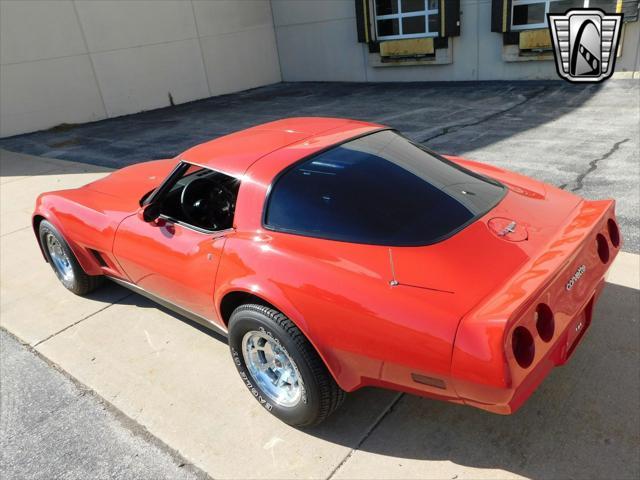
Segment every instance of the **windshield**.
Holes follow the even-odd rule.
[[[393,131],[384,130],[347,142],[296,164],[277,179],[269,196],[265,218],[267,228],[316,237],[359,243],[401,246],[406,245],[425,245],[439,241],[457,232],[494,207],[504,195],[504,187],[498,183],[480,176],[437,156]]]

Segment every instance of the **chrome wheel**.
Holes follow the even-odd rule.
[[[46,233],[46,247],[55,270],[63,281],[72,282],[74,278],[74,274],[72,265],[59,240],[51,233]]]
[[[279,405],[285,407],[293,407],[298,404],[302,397],[303,383],[296,365],[285,349],[273,338],[260,331],[249,331],[244,336],[242,342],[242,349],[244,360],[251,375],[260,388],[268,397]]]

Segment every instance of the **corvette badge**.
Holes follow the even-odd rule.
[[[577,281],[583,276],[586,271],[586,267],[583,263],[577,270],[569,280],[566,285],[566,289],[567,291],[571,290]]]

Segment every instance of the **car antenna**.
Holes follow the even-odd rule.
[[[396,280],[395,271],[393,259],[392,250],[391,248],[388,249],[389,253],[389,258],[392,277],[392,279],[389,283],[390,286],[396,286],[400,283]]]

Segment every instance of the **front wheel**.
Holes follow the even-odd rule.
[[[103,276],[92,276],[85,273],[66,241],[54,226],[50,222],[43,220],[39,226],[39,239],[48,262],[50,264],[56,275],[65,288],[76,294],[81,296],[89,293],[97,288],[103,283]]]
[[[345,393],[337,384],[313,347],[298,328],[285,315],[267,306],[250,304],[238,307],[233,313],[229,322],[229,344],[232,356],[241,378],[250,392],[264,408],[286,423],[300,427],[318,425],[340,406],[345,397]]]

